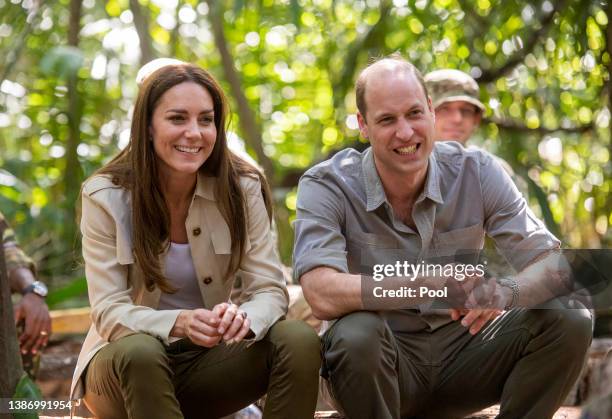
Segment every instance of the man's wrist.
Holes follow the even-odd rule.
[[[44,299],[47,295],[48,294],[48,290],[45,284],[40,281],[35,281],[21,290],[21,294],[24,296],[30,294],[34,294]]]
[[[515,278],[511,277],[501,277],[497,279],[498,284],[501,285],[505,296],[505,305],[504,309],[507,310],[517,307],[519,298],[519,288],[518,283]]]

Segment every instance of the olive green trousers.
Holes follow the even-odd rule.
[[[110,343],[96,354],[87,368],[85,381],[86,389],[84,400],[87,407],[95,416],[102,419],[137,418],[149,419],[196,418],[210,418],[221,417],[241,409],[267,394],[264,412],[264,418],[312,418],[316,405],[320,359],[320,342],[314,330],[301,321],[285,320],[275,324],[263,339],[248,346],[246,342],[230,345],[222,343],[210,349],[199,346],[186,339],[164,346],[158,339],[146,334],[134,334]]]
[[[363,311],[351,313],[339,319],[322,337],[323,357],[323,392],[332,397],[330,402],[349,419],[395,419],[399,418],[458,419],[496,403],[502,403],[498,419],[542,419],[551,418],[569,392],[583,365],[592,335],[592,319],[587,309],[529,309],[518,308],[509,311],[490,322],[474,337],[458,322],[453,322],[436,330],[405,333],[393,332],[379,313]]]

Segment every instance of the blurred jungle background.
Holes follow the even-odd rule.
[[[187,0],[60,0],[0,0],[0,208],[14,227],[24,248],[37,262],[41,279],[50,285],[49,307],[54,308],[88,305],[75,218],[76,202],[82,181],[128,143],[131,108],[137,91],[135,77],[140,65],[158,57],[176,57],[208,68],[221,82],[230,99],[233,115],[230,128],[232,141],[241,146],[262,166],[271,182],[275,195],[280,251],[284,263],[291,265],[292,232],[290,223],[294,214],[298,178],[307,168],[346,146],[364,146],[358,135],[353,85],[357,72],[373,57],[399,51],[425,72],[440,68],[458,68],[471,74],[481,85],[481,98],[487,107],[486,117],[472,144],[481,145],[505,159],[529,184],[529,204],[567,247],[609,248],[612,243],[612,198],[610,120],[612,52],[612,3],[590,0],[503,1],[499,0],[237,0],[224,2]]]

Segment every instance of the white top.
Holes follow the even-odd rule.
[[[160,297],[158,310],[179,309],[190,309],[203,308],[204,306],[197,281],[197,277],[191,253],[190,245],[171,242],[169,251],[166,256],[165,267],[165,274],[169,281],[177,290],[174,294],[170,294],[162,292]]]

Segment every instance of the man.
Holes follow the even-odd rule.
[[[430,72],[423,77],[435,111],[435,141],[456,141],[467,147],[468,141],[479,126],[485,109],[484,105],[479,99],[479,88],[477,82],[469,75],[461,71],[453,69],[441,69]],[[528,186],[524,179],[516,175],[509,164],[503,159],[496,157],[497,161],[510,176],[524,197],[528,197]]]
[[[453,140],[465,145],[479,125],[485,108],[479,98],[479,89],[475,80],[470,76],[462,71],[451,69],[444,69],[431,72],[425,75],[424,79],[429,95],[431,96],[436,118],[435,125],[435,141]]]
[[[368,66],[358,77],[356,93],[360,131],[372,146],[361,154],[349,148],[309,170],[300,181],[295,226],[294,272],[316,317],[335,321],[322,337],[323,365],[321,372],[337,407],[349,418],[449,417],[455,419],[501,401],[500,418],[551,418],[579,374],[591,337],[591,319],[588,310],[529,310],[521,307],[550,298],[540,281],[547,276],[563,283],[565,268],[555,254],[560,242],[535,218],[505,172],[484,151],[463,149],[454,143],[435,143],[434,112],[419,71],[404,59],[392,56]],[[510,309],[502,314],[496,309],[456,307],[449,311],[424,310],[431,299],[427,296],[372,299],[372,268],[383,261],[390,267],[394,259],[417,263],[432,256],[464,249],[481,249],[486,232],[519,274],[492,281],[498,302],[491,307]],[[416,284],[439,285],[440,278],[423,276],[409,278],[399,275],[377,282],[378,292],[414,289]]]
[[[0,223],[4,228],[2,236],[2,242],[8,277],[12,292],[21,293],[23,298],[14,306],[14,316],[17,325],[23,324],[22,332],[19,336],[19,342],[22,355],[35,354],[47,345],[51,329],[51,322],[48,309],[45,300],[47,289],[44,283],[36,280],[34,262],[22,251],[17,242],[13,231],[8,225],[2,213],[0,213]]]

